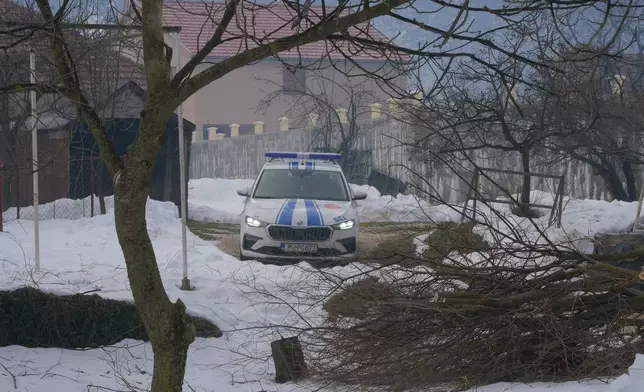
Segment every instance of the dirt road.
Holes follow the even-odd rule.
[[[406,223],[382,222],[367,222],[361,224],[361,232],[358,246],[360,257],[376,257],[392,251],[405,252],[413,252],[412,239],[417,235],[429,230],[429,224],[416,222]],[[235,257],[239,257],[239,225],[205,222],[189,221],[188,226],[193,233],[205,240],[216,241],[218,247],[223,251]]]

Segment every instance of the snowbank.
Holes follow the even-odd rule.
[[[262,390],[264,384],[271,384],[272,363],[254,359],[270,354],[270,341],[275,339],[275,334],[251,328],[269,325],[300,325],[302,321],[296,312],[307,315],[311,321],[321,316],[321,309],[271,304],[255,286],[277,295],[283,300],[295,302],[283,289],[306,281],[307,272],[303,268],[267,266],[254,262],[242,262],[222,252],[213,244],[188,233],[189,275],[197,290],[185,293],[179,289],[182,276],[181,231],[177,208],[171,203],[163,203],[149,200],[147,204],[148,229],[154,246],[164,286],[171,300],[181,297],[191,314],[209,318],[227,333],[223,339],[199,340],[192,345],[189,357],[185,389],[189,391],[188,384],[196,390],[239,391]],[[132,300],[123,257],[115,232],[113,212],[102,216],[72,220],[45,220],[40,223],[41,257],[42,272],[33,271],[33,222],[28,220],[13,221],[5,226],[5,232],[0,233],[0,290],[10,290],[25,286],[36,286],[43,290],[59,294],[69,294],[95,291],[103,297],[120,300]],[[104,390],[88,388],[90,384],[113,390],[124,389],[120,376],[134,385],[148,386],[152,366],[150,345],[139,342],[124,342],[132,347],[80,352],[52,349],[28,349],[21,347],[0,347],[0,362],[16,375],[17,391],[31,392]],[[13,383],[12,376],[0,369],[0,392]],[[294,387],[287,386],[278,390],[287,391]],[[143,371],[131,371],[137,367]]]
[[[580,200],[564,197],[564,212],[562,218],[563,231],[568,235],[587,236],[602,232],[620,232],[628,230],[634,221],[637,210],[637,202],[610,202],[594,200]],[[364,185],[351,185],[353,189],[368,193],[367,199],[358,202],[359,213],[362,221],[422,221],[427,220],[438,221],[459,220],[462,206],[433,206],[411,195],[383,196],[375,188]],[[252,179],[233,180],[204,178],[189,181],[189,197],[190,217],[195,220],[228,223],[239,223],[244,198],[236,194],[236,190],[254,184]],[[494,208],[504,214],[504,218],[511,219],[512,225],[516,224],[525,227],[533,225],[528,219],[511,216],[508,205],[497,203]],[[532,191],[531,202],[548,205],[553,203],[554,195],[540,191]],[[500,220],[485,207],[478,203],[479,212],[487,219],[491,219],[493,224],[500,224]],[[536,220],[540,228],[548,227],[549,210],[543,209],[544,216]]]
[[[248,186],[252,186],[254,180],[243,179],[237,180],[203,178],[190,180],[189,185],[189,210],[190,218],[201,221],[229,223],[239,223],[243,206],[244,198],[236,194],[236,190]],[[399,195],[395,197],[381,195],[374,187],[355,185],[351,185],[353,189],[368,193],[367,199],[358,202],[359,214],[363,221],[402,221],[441,220],[456,219],[457,213],[446,208],[432,207],[427,203],[409,195]]]
[[[234,180],[202,178],[204,179],[193,179],[189,181],[188,201],[189,203],[189,215],[191,219],[210,222],[235,223],[240,222],[244,199],[236,193],[237,190],[247,186],[249,187],[253,185],[254,180]]]
[[[38,210],[39,216],[39,220],[66,219],[74,220],[92,216],[92,203],[93,205],[93,216],[100,215],[100,205],[99,198],[95,196],[82,199],[61,199],[48,203],[40,204]],[[27,220],[33,220],[34,216],[34,206],[20,207],[20,219]],[[5,223],[16,220],[18,216],[18,209],[13,207],[2,213],[2,215]],[[106,211],[112,210],[114,205],[114,198],[111,196],[105,198]]]

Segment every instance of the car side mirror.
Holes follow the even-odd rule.
[[[367,193],[365,192],[359,191],[355,191],[354,190],[352,199],[355,200],[363,200],[367,198]]]
[[[239,196],[248,197],[250,196],[250,189],[249,187],[245,187],[240,189],[239,190],[238,188],[237,193]]]

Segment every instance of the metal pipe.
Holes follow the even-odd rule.
[[[180,179],[180,198],[182,241],[183,277],[181,287],[182,290],[190,290],[192,289],[188,275],[187,250],[187,212],[186,189],[185,156],[185,145],[183,119],[183,102],[178,107],[177,111],[178,127],[179,153]],[[175,75],[181,67],[180,55],[181,51],[180,42],[180,34],[177,32],[175,49],[176,57],[176,64]],[[172,138],[167,138],[168,142]]]
[[[34,214],[33,218],[34,224],[34,250],[35,270],[40,272],[40,256],[39,233],[39,174],[38,151],[38,129],[36,115],[36,107],[37,103],[36,91],[32,90],[30,93],[31,115],[32,141],[32,160],[33,182],[33,208]],[[35,52],[30,52],[30,82],[35,85],[36,82],[36,65]]]

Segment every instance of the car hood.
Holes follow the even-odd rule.
[[[298,226],[318,226],[331,225],[335,223],[355,218],[356,216],[353,206],[351,202],[326,201],[305,199],[251,199],[246,209],[246,215],[253,217],[268,223]]]

